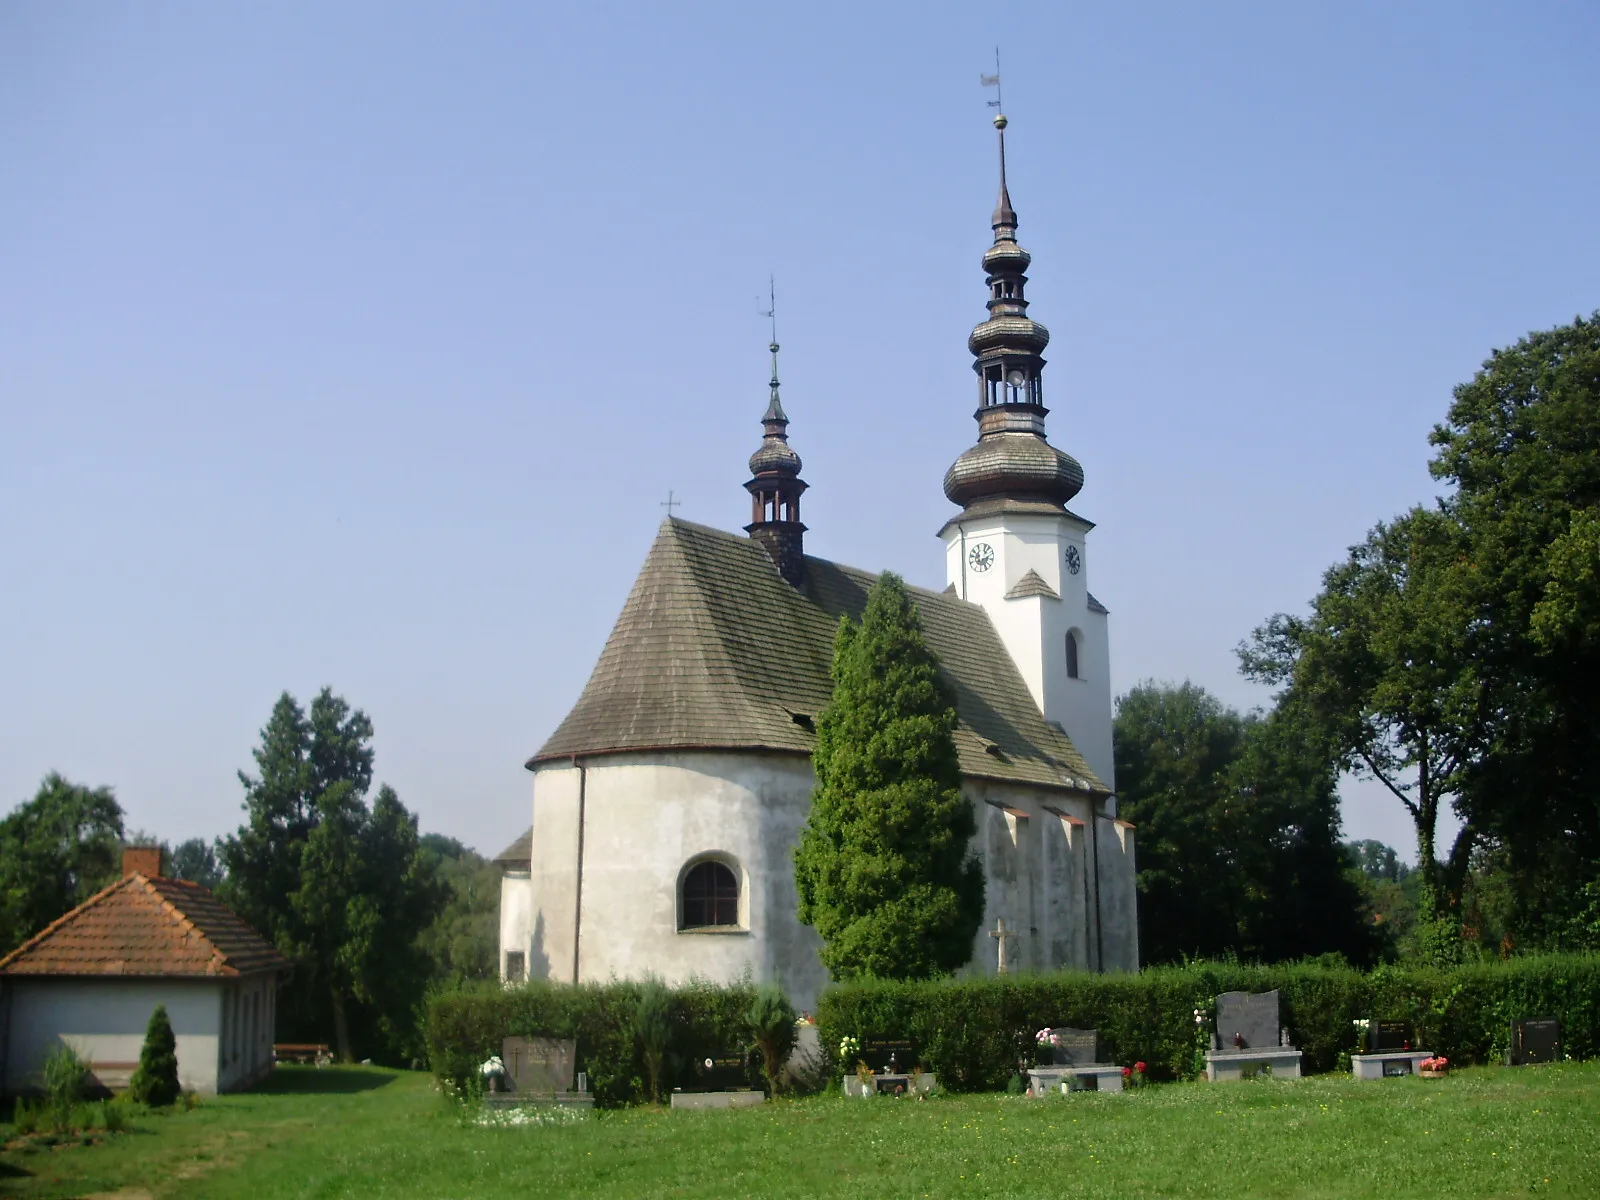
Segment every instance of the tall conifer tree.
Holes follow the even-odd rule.
[[[835,642],[832,700],[817,717],[818,737],[812,760],[817,779],[808,820],[795,855],[801,920],[817,929],[823,940],[822,958],[834,979],[932,977],[953,971],[969,961],[985,903],[982,865],[969,847],[977,822],[961,790],[961,776],[953,735],[957,717],[936,658],[924,640],[919,614],[899,577],[886,572],[872,588],[860,626],[843,617]]]

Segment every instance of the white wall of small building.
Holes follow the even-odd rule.
[[[529,869],[511,868],[503,871],[501,880],[499,953],[500,963],[500,975],[503,981],[517,982],[516,978],[510,969],[511,955],[518,953],[522,954],[521,978],[527,978],[527,964],[532,960],[534,922],[533,911],[533,885]]]
[[[157,1005],[165,1005],[174,1031],[180,1083],[184,1089],[208,1094],[245,1087],[270,1070],[275,985],[271,973],[243,979],[178,979],[11,977],[4,982],[4,1089],[8,1095],[37,1088],[46,1058],[61,1045],[68,1045],[84,1060],[102,1085],[113,1090],[125,1088],[139,1057],[150,1017]]]

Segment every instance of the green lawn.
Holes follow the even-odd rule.
[[[1407,1079],[1357,1085],[1343,1076],[1223,1085],[1169,1084],[1119,1096],[1084,1094],[1038,1101],[999,1095],[914,1101],[822,1097],[750,1110],[704,1113],[633,1110],[521,1128],[471,1127],[436,1095],[428,1076],[369,1069],[282,1068],[268,1086],[246,1095],[205,1100],[194,1112],[143,1118],[104,1145],[0,1154],[0,1193],[29,1197],[224,1197],[747,1196],[1112,1196],[1153,1195],[1334,1197],[1600,1195],[1600,1063],[1517,1070],[1480,1067],[1439,1082]]]

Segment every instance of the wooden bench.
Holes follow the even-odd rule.
[[[325,1044],[278,1043],[273,1045],[274,1062],[310,1063],[320,1067],[329,1065],[334,1061],[329,1046]]]

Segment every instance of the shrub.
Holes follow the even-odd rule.
[[[577,1044],[577,1069],[587,1073],[597,1105],[614,1108],[649,1097],[648,1069],[637,1027],[642,985],[628,981],[575,985],[533,981],[510,989],[493,982],[464,985],[430,995],[425,1010],[425,1028],[430,1066],[440,1081],[459,1094],[465,1091],[474,1072],[487,1057],[501,1053],[503,1040],[510,1036],[572,1038]],[[692,1064],[721,1050],[748,1045],[745,1017],[756,991],[750,984],[718,985],[698,981],[667,990],[672,1002],[672,1029],[658,1085],[663,1091],[692,1078]]]
[[[180,1094],[175,1037],[164,1005],[157,1005],[150,1017],[138,1065],[130,1081],[129,1093],[136,1102],[152,1107],[172,1106]]]
[[[1204,1066],[1196,1052],[1194,1009],[1211,1012],[1216,994],[1227,991],[1280,991],[1281,1013],[1308,1073],[1335,1071],[1341,1056],[1357,1049],[1353,1019],[1374,1016],[1412,1021],[1423,1047],[1459,1063],[1503,1061],[1513,1019],[1552,1015],[1561,1019],[1565,1049],[1575,1058],[1591,1057],[1600,1046],[1600,956],[1555,955],[1467,965],[1450,969],[1381,967],[1368,974],[1328,961],[1265,967],[1213,962],[1153,968],[1136,975],[1070,972],[945,982],[872,982],[833,987],[821,999],[817,1013],[824,1046],[838,1045],[842,1037],[910,1037],[943,1086],[956,1091],[1003,1090],[1036,1029],[1057,1024],[1099,1029],[1103,1057],[1119,1063],[1146,1062],[1151,1079],[1193,1078]]]
[[[44,1120],[53,1131],[62,1132],[73,1127],[74,1111],[84,1097],[87,1067],[71,1047],[64,1044],[55,1049],[46,1060],[43,1070],[44,1098]]]
[[[767,983],[758,988],[746,1014],[750,1037],[760,1051],[770,1095],[776,1096],[781,1088],[784,1065],[796,1043],[795,1010],[782,989],[774,983]]]
[[[669,990],[658,980],[650,978],[641,986],[634,1017],[635,1031],[648,1073],[650,1099],[652,1103],[660,1103],[660,1088],[666,1056],[672,1037],[675,1016],[673,998]]]

